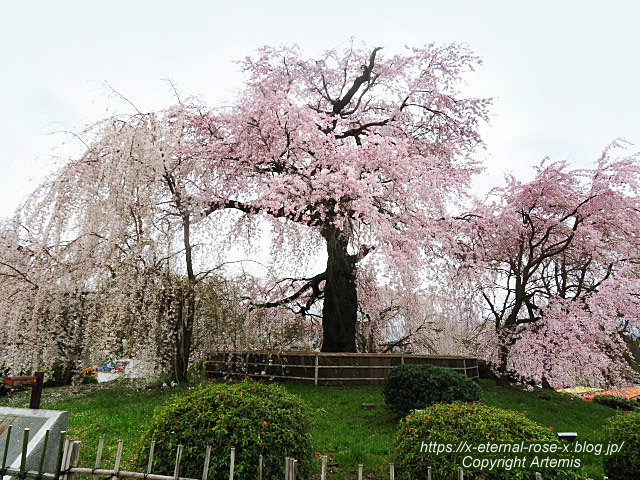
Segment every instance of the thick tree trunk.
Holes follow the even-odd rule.
[[[322,352],[356,352],[356,346],[357,300],[355,262],[355,258],[347,253],[347,242],[339,230],[329,226],[322,234],[327,243],[327,251],[328,255],[324,293],[323,320],[323,333]]]

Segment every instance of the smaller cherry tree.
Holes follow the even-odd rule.
[[[492,190],[486,203],[480,203],[454,226],[460,233],[452,249],[459,263],[456,280],[474,292],[472,298],[483,302],[490,348],[484,353],[494,364],[499,375],[505,379],[528,379],[542,385],[575,384],[579,382],[608,385],[634,374],[625,358],[628,353],[625,335],[640,323],[640,284],[637,267],[640,257],[640,167],[637,156],[616,159],[613,155],[615,144],[605,150],[593,168],[571,170],[565,162],[541,162],[532,181],[523,183],[509,176],[506,187]]]

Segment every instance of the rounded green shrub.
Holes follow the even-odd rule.
[[[603,430],[603,441],[620,446],[624,442],[621,451],[611,456],[605,456],[603,459],[603,464],[605,475],[611,480],[619,480],[640,479],[640,413],[630,413],[624,412],[609,418]]]
[[[235,448],[235,471],[239,478],[257,478],[259,455],[263,455],[263,478],[284,478],[284,457],[291,457],[298,460],[299,473],[305,478],[310,471],[311,453],[308,414],[308,409],[300,398],[288,392],[281,386],[250,381],[234,384],[223,384],[209,383],[195,387],[186,394],[176,395],[165,405],[157,408],[136,448],[136,467],[146,469],[148,450],[152,440],[156,442],[152,473],[173,475],[177,446],[183,445],[180,473],[180,477],[201,478],[207,444],[211,446],[209,479],[228,480],[231,448]]]
[[[626,411],[640,411],[640,404],[638,401],[612,395],[597,395],[591,400],[595,403],[603,405],[614,409]]]
[[[399,416],[406,416],[411,410],[424,408],[436,403],[450,403],[455,401],[472,402],[482,401],[482,392],[480,386],[469,378],[450,369],[426,364],[405,364],[392,368],[386,378],[384,384],[384,400],[386,405]]]
[[[428,467],[432,468],[433,478],[456,479],[459,466],[463,467],[465,480],[534,480],[536,470],[526,467],[487,471],[474,471],[470,468],[464,468],[462,463],[464,456],[469,455],[474,458],[479,458],[478,452],[459,454],[454,453],[458,443],[464,441],[474,445],[501,442],[556,442],[557,440],[551,430],[527,418],[518,412],[486,406],[480,403],[468,403],[457,402],[449,404],[435,404],[423,410],[415,410],[400,422],[399,428],[390,452],[391,460],[395,465],[396,477],[400,480],[425,480]],[[542,472],[543,479],[580,479],[580,471],[575,469],[561,471],[547,469]],[[433,445],[451,444],[452,453],[437,452]],[[532,455],[526,455],[530,460]]]

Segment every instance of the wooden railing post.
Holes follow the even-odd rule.
[[[229,480],[233,480],[235,465],[235,448],[231,448],[230,459],[229,476]]]
[[[79,441],[73,441],[71,447],[71,454],[69,464],[68,466],[69,470],[73,469],[73,468],[77,467],[79,458],[79,450],[81,442]],[[67,477],[68,480],[72,480],[74,477],[74,472],[70,470],[70,472]]]
[[[36,379],[35,383],[32,387],[31,395],[30,400],[30,409],[40,409],[41,398],[43,387],[44,372],[40,371],[36,371],[34,375]]]
[[[30,429],[25,427],[23,434],[22,447],[20,463],[20,475],[23,476],[26,471],[27,467],[26,462],[27,464],[27,451],[29,439]]]

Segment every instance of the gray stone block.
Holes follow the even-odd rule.
[[[4,455],[9,425],[13,425],[9,444],[6,467],[19,469],[21,459],[24,430],[29,427],[29,441],[27,447],[27,470],[37,471],[42,453],[44,444],[45,432],[50,431],[46,449],[43,471],[51,473],[55,471],[59,441],[61,431],[66,431],[68,415],[66,411],[0,407],[0,461]],[[5,476],[3,480],[7,480],[11,477]]]

